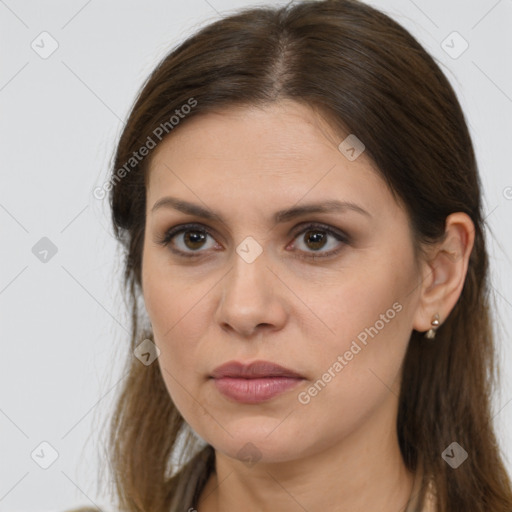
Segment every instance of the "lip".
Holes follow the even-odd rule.
[[[294,371],[277,364],[267,361],[255,361],[249,364],[244,364],[237,361],[230,361],[216,368],[211,375],[217,390],[227,397],[235,401],[248,404],[254,404],[269,400],[295,386],[305,378]]]
[[[228,377],[237,378],[253,379],[275,377],[303,378],[303,376],[292,370],[277,364],[267,361],[259,360],[246,364],[236,361],[230,361],[218,367],[212,372],[211,377],[216,378]]]

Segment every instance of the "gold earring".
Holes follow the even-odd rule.
[[[425,337],[429,339],[434,339],[436,334],[436,332],[440,324],[439,315],[435,314],[431,322],[432,327],[425,333]]]

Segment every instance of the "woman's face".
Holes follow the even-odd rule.
[[[143,254],[143,292],[156,343],[161,352],[157,360],[171,398],[190,427],[217,450],[233,458],[261,458],[268,462],[293,460],[331,448],[370,426],[395,425],[401,366],[420,303],[421,274],[414,256],[412,236],[406,212],[398,205],[364,153],[356,155],[361,146],[338,146],[342,141],[319,116],[307,107],[287,100],[262,109],[248,108],[209,114],[188,120],[155,150],[149,172],[145,236]],[[211,378],[216,368],[229,361],[241,362],[268,361],[292,370],[299,378],[277,377],[268,367],[261,379]],[[194,210],[206,210],[216,216],[209,218]],[[165,237],[169,231],[178,227],[184,231]]]

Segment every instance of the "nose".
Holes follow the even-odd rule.
[[[285,288],[276,276],[275,270],[271,270],[268,266],[268,262],[264,252],[250,264],[237,254],[234,255],[234,265],[222,281],[222,295],[214,318],[223,330],[234,332],[244,338],[250,338],[256,336],[261,332],[269,332],[281,330],[286,322],[288,314],[288,308],[286,307]]]

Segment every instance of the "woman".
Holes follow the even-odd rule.
[[[472,144],[456,94],[434,61],[407,31],[383,14],[355,0],[299,2],[284,8],[251,9],[210,24],[172,51],[152,73],[134,105],[117,148],[110,196],[115,234],[126,249],[125,280],[132,303],[132,335],[127,380],[112,421],[110,455],[120,510],[226,512],[234,510],[455,511],[512,511],[512,490],[493,431],[490,403],[496,372],[488,300],[487,262],[480,188]]]

